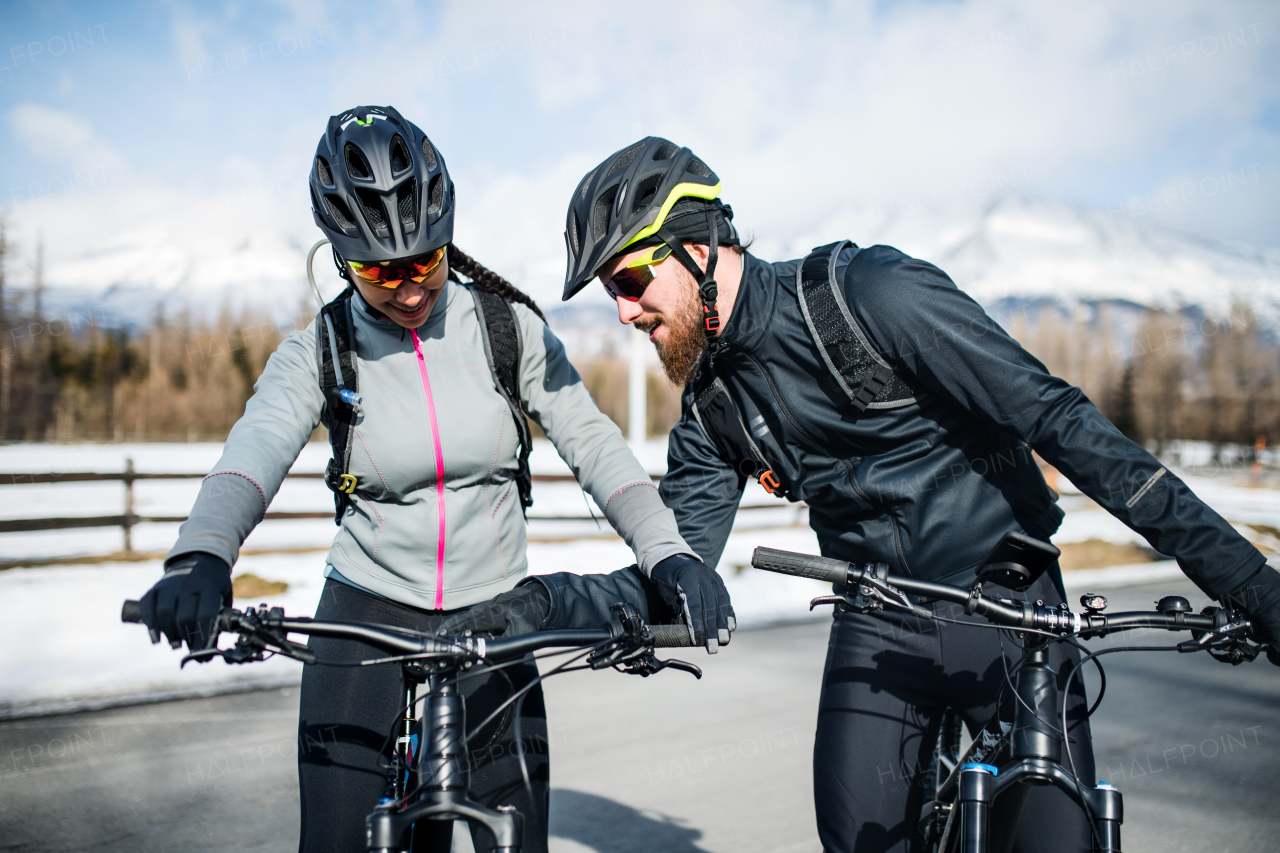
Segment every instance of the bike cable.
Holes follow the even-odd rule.
[[[1089,660],[1093,662],[1098,672],[1100,682],[1097,697],[1080,720],[1075,721],[1067,730],[1068,733],[1089,720],[1100,706],[1106,692],[1107,686],[1106,672],[1097,656],[1089,658],[1090,650],[1077,640],[1071,637],[1064,637],[1062,641],[1071,645],[1085,655],[1076,665],[1077,669],[1081,667]],[[1067,687],[1069,693],[1070,681],[1069,677]],[[1087,702],[1087,689],[1084,695]]]
[[[531,801],[535,799],[528,770],[526,758],[526,749],[523,741],[521,721],[521,715],[523,703],[528,694],[526,693],[517,700],[514,706],[514,715],[512,724],[514,739],[514,744],[524,787]],[[549,741],[547,745],[549,755]]]
[[[1067,726],[1067,704],[1070,694],[1071,683],[1082,670],[1084,664],[1105,654],[1130,651],[1178,651],[1177,646],[1125,646],[1088,653],[1072,671],[1068,676],[1062,695],[1062,708],[1060,714],[1064,745],[1073,779],[1097,849],[1104,849],[1095,824],[1092,812],[1087,802],[1083,785],[1078,775],[1068,735],[1070,730]]]
[[[551,676],[568,672],[589,668],[589,666],[572,667],[571,665],[589,655],[595,649],[592,647],[581,652],[548,672],[530,681],[502,703],[487,717],[470,732],[464,735],[462,743],[466,744],[474,737],[490,722],[509,705],[513,703],[543,681]]]

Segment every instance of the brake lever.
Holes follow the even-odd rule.
[[[188,654],[183,657],[180,664],[180,670],[189,662],[194,661],[204,663],[215,657],[221,657],[229,664],[241,664],[265,660],[264,647],[251,645],[242,637],[234,647],[228,649],[218,648],[206,648]]]
[[[221,657],[229,664],[239,664],[262,661],[267,651],[297,660],[305,664],[314,664],[318,658],[307,646],[291,642],[283,631],[271,625],[271,621],[283,618],[282,608],[268,609],[264,606],[256,610],[251,607],[242,612],[226,609],[220,614],[219,631],[239,633],[235,647],[227,649],[216,647],[217,631],[213,636],[209,647],[195,651],[183,657],[180,668],[192,661],[204,663],[215,657]]]
[[[908,612],[920,618],[933,619],[934,615],[931,611],[912,603],[908,595],[877,575],[877,564],[868,564],[863,567],[860,578],[855,581],[851,578],[846,584],[846,590],[857,590],[854,594],[818,596],[810,601],[810,611],[819,605],[834,604],[859,613],[868,613],[889,607],[896,610]]]
[[[609,666],[623,673],[647,677],[668,668],[688,673],[700,680],[702,676],[702,670],[694,664],[676,659],[663,660],[656,657],[651,649],[640,649],[628,655],[610,660],[601,659],[599,665],[593,664],[592,669],[600,669]]]
[[[702,670],[697,666],[688,662],[676,659],[670,659],[665,661],[661,661],[663,667],[667,667],[691,674],[697,679],[700,680],[702,676]]]
[[[1237,665],[1255,660],[1262,650],[1261,646],[1251,644],[1245,636],[1251,627],[1249,619],[1238,619],[1213,630],[1204,632],[1197,632],[1193,639],[1177,644],[1178,651],[1182,653],[1190,653],[1203,650],[1208,651],[1213,658],[1222,662]]]
[[[683,661],[658,659],[654,654],[654,635],[645,624],[634,606],[618,602],[609,608],[619,617],[610,628],[615,632],[612,641],[588,655],[587,662],[593,670],[611,667],[622,672],[646,677],[669,667],[692,674],[699,679],[703,676],[699,667]]]

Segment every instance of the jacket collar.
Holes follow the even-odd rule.
[[[720,335],[722,341],[752,349],[763,336],[767,322],[772,313],[778,290],[777,276],[772,265],[757,258],[745,251],[742,256],[742,277],[731,314]]]

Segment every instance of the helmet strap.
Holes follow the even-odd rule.
[[[350,284],[350,278],[345,260],[341,256],[336,247],[331,246],[335,265],[337,269],[339,276]]]
[[[682,242],[677,238],[664,226],[658,230],[657,236],[664,241],[674,255],[696,280],[704,312],[704,333],[709,341],[714,341],[721,326],[721,321],[717,306],[718,288],[714,277],[714,273],[718,257],[718,228],[712,212],[708,210],[707,215],[709,231],[709,251],[707,267],[704,272],[684,247]]]

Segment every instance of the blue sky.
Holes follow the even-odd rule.
[[[1274,3],[1154,2],[1053,4],[984,0],[954,3],[648,2],[641,16],[618,4],[562,2],[379,3],[265,2],[5,3],[0,18],[0,205],[22,253],[41,231],[52,263],[126,240],[132,229],[169,228],[167,239],[241,239],[271,227],[307,243],[318,236],[308,211],[304,177],[327,116],[357,103],[392,104],[426,130],[446,157],[459,191],[458,242],[494,266],[516,265],[545,299],[563,270],[563,209],[577,179],[609,153],[648,133],[689,145],[720,173],[739,222],[757,235],[762,253],[798,252],[818,238],[864,236],[831,229],[875,230],[875,222],[919,212],[958,215],[1000,193],[1019,193],[1114,210],[1212,238],[1280,246],[1280,6]]]

